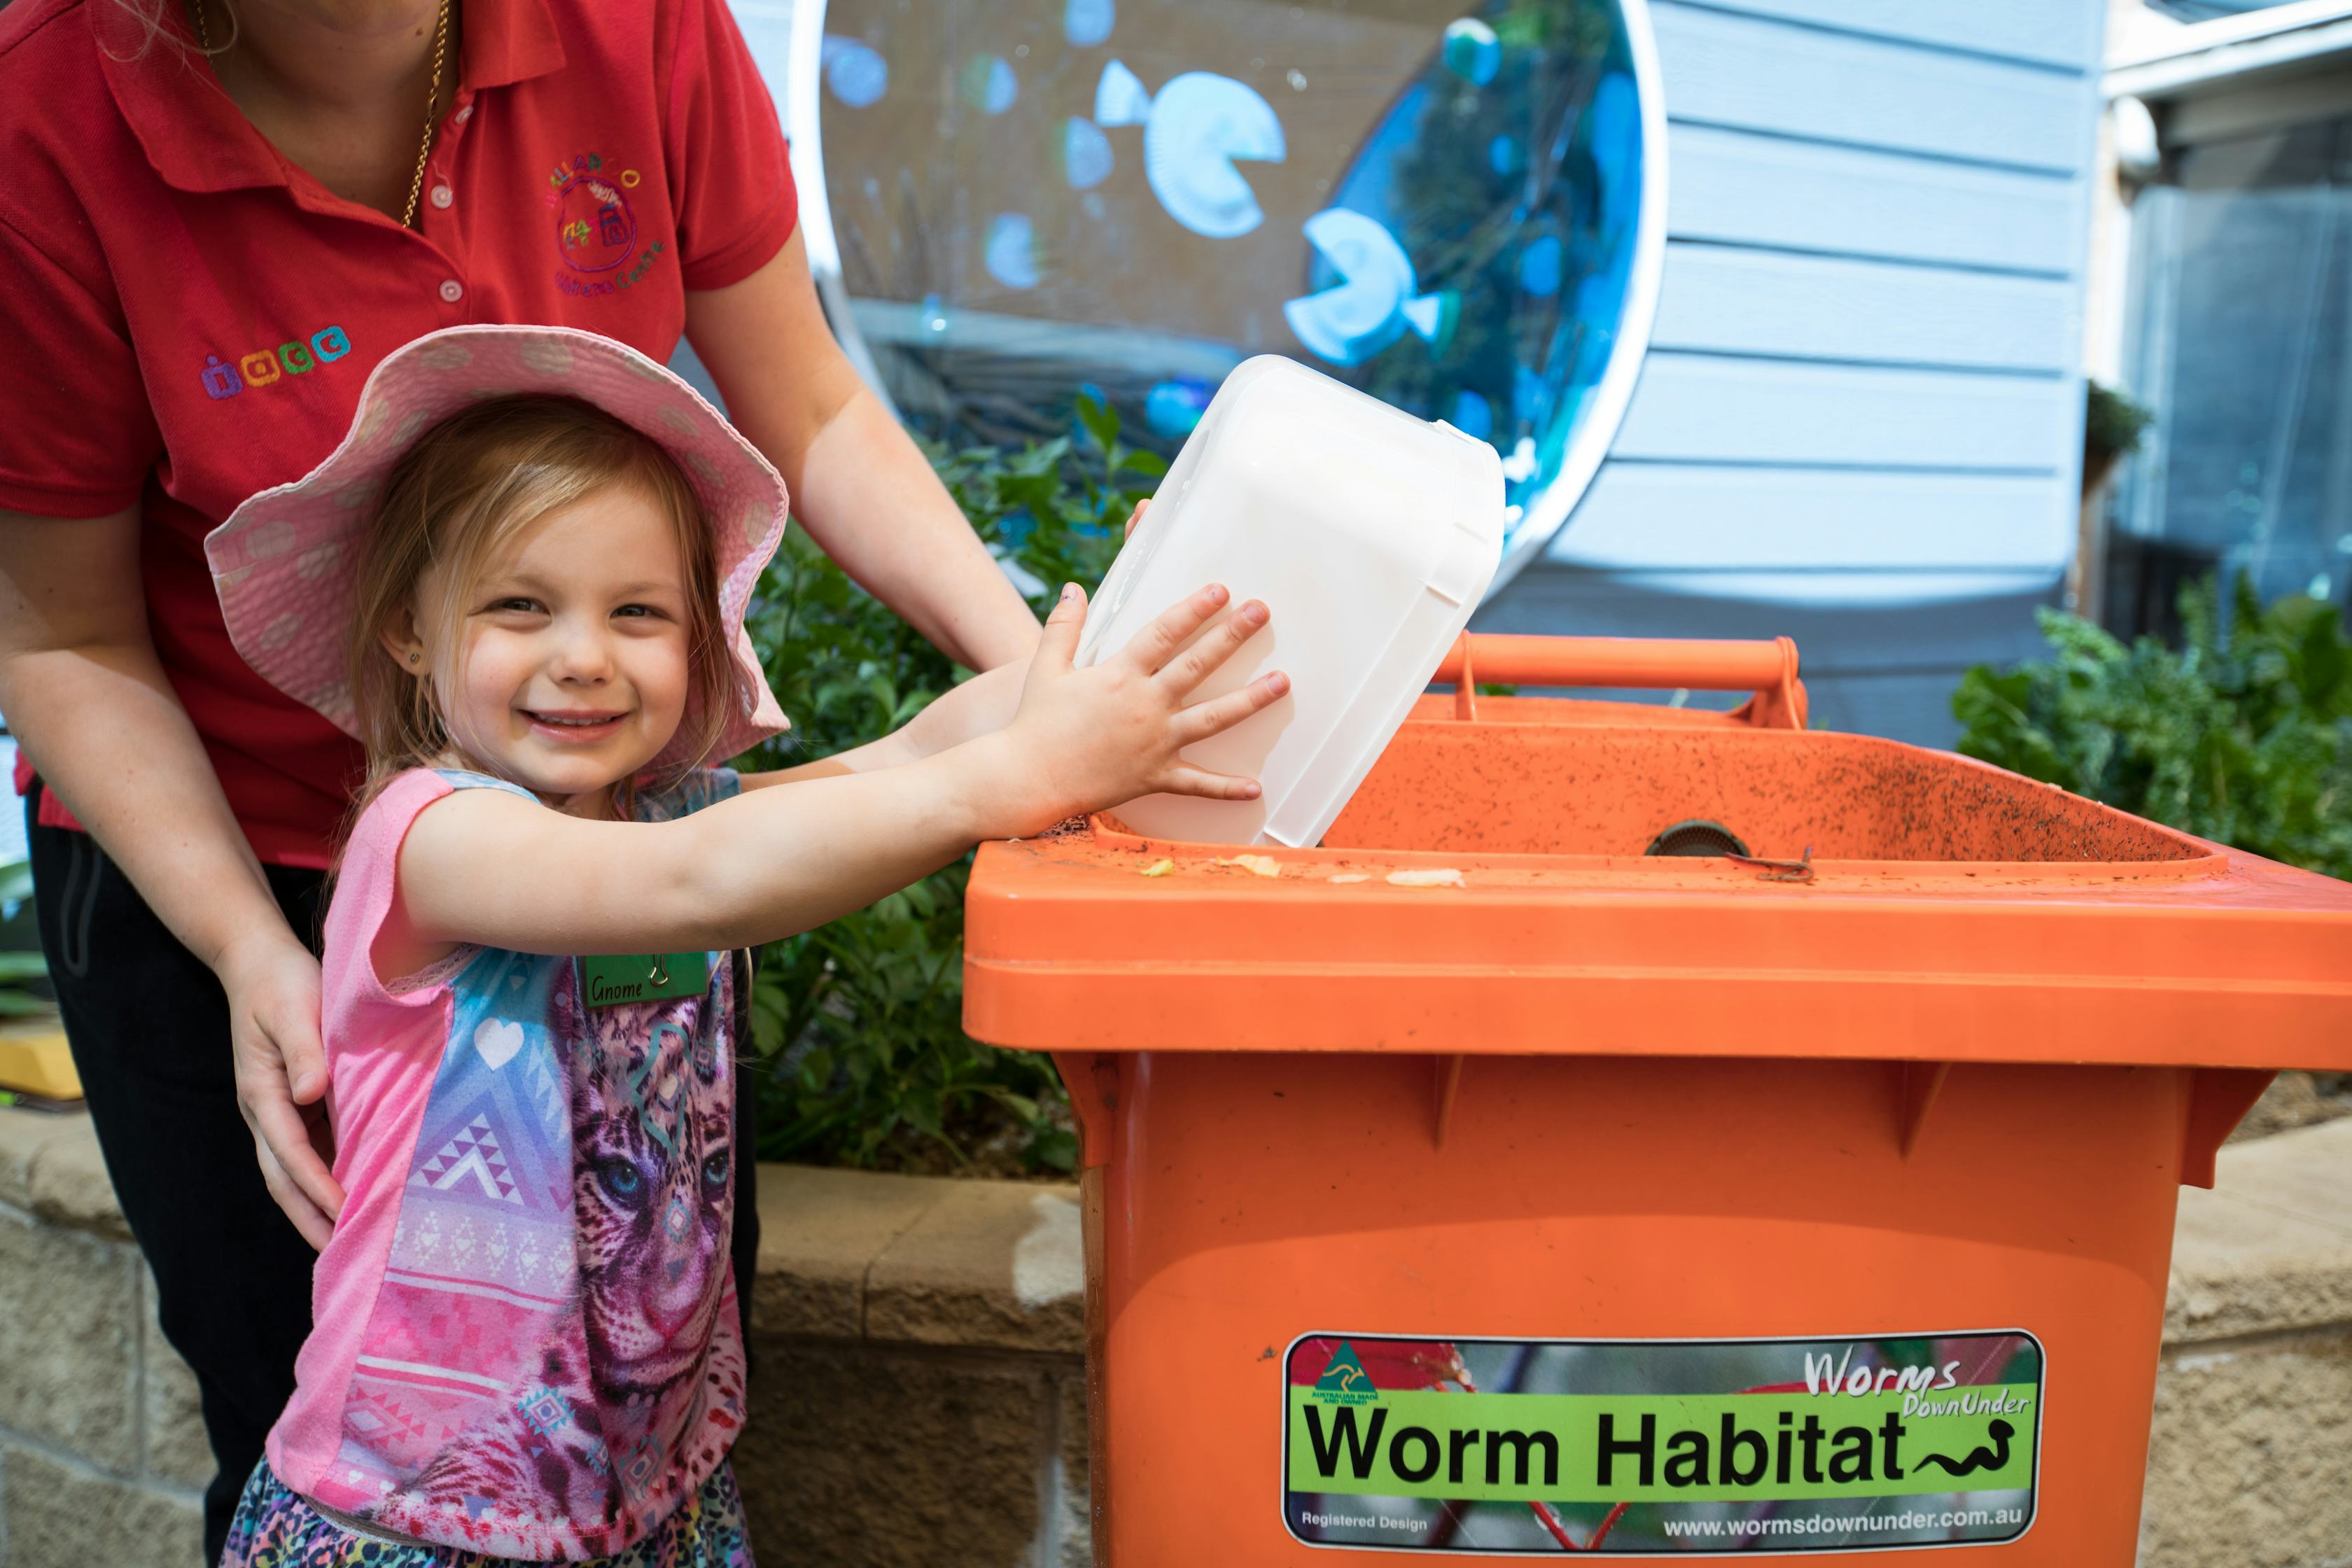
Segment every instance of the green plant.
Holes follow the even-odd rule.
[[[42,1015],[52,1011],[55,1005],[43,992],[32,988],[48,978],[45,957],[37,946],[26,951],[0,948],[0,1018]],[[20,908],[30,901],[33,892],[30,862],[22,860],[0,864],[0,921],[14,921]]]
[[[47,965],[42,952],[36,946],[28,950],[0,947],[0,1019],[51,1015],[55,1005],[46,995]],[[0,864],[0,925],[14,925],[20,910],[31,900],[33,888],[29,863],[22,860]],[[0,1089],[0,1107],[17,1103],[21,1096],[14,1091]],[[29,920],[8,935],[30,941]]]
[[[1014,1164],[1067,1170],[1076,1153],[1061,1086],[1044,1056],[982,1047],[961,1030],[962,900],[968,859],[830,925],[769,946],[757,955],[752,1005],[756,1062],[751,1075],[761,1098],[761,1156],[863,1165]],[[872,741],[902,724],[959,678],[949,660],[847,577],[794,528],[755,595],[747,624],[794,731],[743,761],[744,767],[788,765]],[[1073,435],[1016,452],[925,446],[936,471],[993,553],[1013,563],[1036,585],[1036,609],[1067,580],[1094,585],[1115,555],[1124,519],[1167,467],[1159,456],[1123,444],[1118,416],[1097,395],[1080,394]]]
[[[2186,645],[2177,652],[2145,636],[2129,646],[2079,618],[2044,610],[2041,623],[2053,656],[2002,673],[1980,665],[1966,673],[1953,698],[1962,752],[2210,839],[2336,877],[2352,877],[2352,649],[2335,605],[2298,595],[2263,606],[2242,576],[2231,595],[2226,626],[2220,586],[2210,579],[2183,590],[2180,602]]]
[[[2093,463],[2104,465],[2135,451],[2153,413],[2121,392],[2094,379],[2086,382],[2084,440],[2086,455]]]

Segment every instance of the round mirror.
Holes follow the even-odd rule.
[[[787,105],[812,264],[850,352],[913,426],[954,441],[1016,442],[1062,432],[1076,389],[1097,389],[1135,437],[1171,451],[1192,427],[1227,370],[1253,353],[1286,353],[1425,418],[1443,419],[1497,447],[1511,486],[1505,576],[1559,529],[1597,468],[1632,392],[1655,298],[1664,239],[1664,123],[1643,0],[1198,0],[1182,5],[1110,0],[804,0],[794,10]]]

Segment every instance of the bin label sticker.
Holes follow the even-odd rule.
[[[1284,1516],[1293,1538],[1315,1546],[1471,1554],[1817,1553],[2007,1542],[2026,1533],[2036,1510],[2043,1349],[2029,1331],[1997,1330],[1841,1338],[1694,1341],[1424,1339],[1324,1331],[1294,1340],[1284,1360]]]

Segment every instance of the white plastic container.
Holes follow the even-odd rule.
[[[1199,690],[1205,697],[1234,689],[1272,668],[1288,672],[1293,689],[1278,704],[1184,753],[1202,768],[1258,778],[1264,790],[1255,802],[1214,802],[1158,794],[1127,804],[1114,815],[1148,837],[1202,843],[1313,846],[1338,816],[1395,731],[1476,606],[1500,563],[1505,483],[1496,450],[1443,423],[1425,423],[1287,359],[1260,355],[1229,374],[1167,475],[1141,526],[1121,552],[1090,609],[1076,663],[1099,663],[1183,596],[1213,581],[1227,585],[1235,605],[1255,597],[1268,605],[1271,623]]]

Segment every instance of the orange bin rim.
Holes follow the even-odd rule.
[[[1765,1057],[2352,1069],[2352,887],[2174,831],[1972,760],[1874,737],[1808,731],[1794,645],[1467,637],[1439,671],[1458,691],[1423,699],[1320,846],[1235,847],[1151,842],[1102,816],[1033,840],[983,846],[967,891],[966,1028],[994,1045],[1056,1051],[1227,1050]],[[1558,686],[1726,687],[1756,694],[1731,715],[1635,704],[1474,695],[1486,680]],[[1645,853],[1663,829],[1692,819],[1722,825],[1747,855],[1665,858]]]

